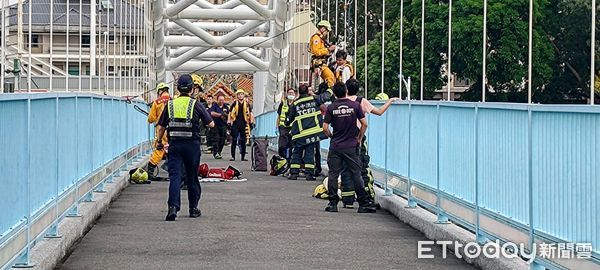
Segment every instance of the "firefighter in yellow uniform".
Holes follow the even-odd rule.
[[[312,68],[313,72],[320,70],[322,79],[327,82],[327,83],[330,88],[334,85],[335,81],[335,77],[333,72],[328,66],[327,62],[330,55],[336,49],[335,45],[330,45],[326,39],[327,35],[331,30],[331,24],[325,20],[321,20],[317,25],[318,32],[311,37],[310,44],[310,48]]]
[[[156,125],[167,103],[171,99],[169,93],[169,88],[167,84],[162,82],[157,85],[157,90],[158,98],[152,103],[150,111],[148,115],[148,122],[155,125],[155,131],[159,130]],[[165,154],[165,149],[157,149],[155,148],[150,158],[149,162],[147,166],[147,171],[149,176],[149,180],[154,181],[162,179],[155,177],[155,172],[158,165],[163,158]],[[164,135],[161,141],[163,145],[167,145],[168,143],[167,137],[168,136]],[[155,132],[156,136],[158,135],[158,132]],[[157,140],[159,138],[154,138]]]

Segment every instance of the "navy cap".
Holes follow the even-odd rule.
[[[181,92],[190,92],[192,89],[193,85],[193,81],[192,77],[188,74],[184,74],[184,75],[179,76],[177,86],[178,84],[178,90]]]

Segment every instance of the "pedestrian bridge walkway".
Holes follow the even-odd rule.
[[[263,172],[250,172],[250,162],[238,162],[234,165],[242,169],[247,182],[218,183],[203,183],[200,207],[203,213],[202,218],[194,219],[186,217],[187,193],[182,191],[182,210],[176,222],[165,222],[168,182],[155,182],[150,185],[129,185],[76,247],[60,269],[231,269],[413,269],[470,269],[466,263],[455,258],[450,259],[420,260],[416,257],[417,240],[427,240],[422,233],[400,222],[385,210],[375,214],[358,214],[355,210],[345,209],[336,214],[323,211],[326,201],[310,197],[316,182],[290,181],[282,177],[272,177]],[[215,160],[208,154],[201,159],[212,167],[227,166],[228,162]]]
[[[249,163],[236,163],[250,180],[242,183],[205,183],[201,206],[204,217],[189,220],[184,214],[174,223],[164,223],[167,184],[162,182],[127,187],[60,266],[65,269],[194,269],[217,268],[287,268],[460,269],[472,267],[453,257],[440,259],[441,249],[434,248],[435,259],[417,259],[417,241],[426,239],[445,240],[476,239],[481,243],[497,240],[530,246],[543,243],[555,245],[553,256],[538,256],[533,264],[514,264],[520,268],[579,269],[598,269],[600,174],[596,165],[600,159],[600,108],[589,106],[552,106],[439,102],[396,103],[383,117],[369,117],[369,144],[376,181],[382,189],[378,198],[385,209],[371,216],[344,209],[338,214],[324,213],[325,202],[309,197],[316,182],[292,181],[249,171]],[[153,135],[142,114],[123,99],[89,94],[50,94],[30,95],[9,94],[0,96],[0,140],[4,154],[0,159],[3,177],[0,193],[0,268],[36,266],[40,269],[51,269],[87,229],[81,225],[94,220],[125,185],[124,176],[128,168],[142,165],[150,150],[148,143]],[[256,136],[274,136],[275,113],[271,112],[257,116]],[[505,265],[493,261],[478,265],[485,269],[505,269]],[[562,244],[562,250],[571,250],[572,259],[559,258],[556,253]],[[213,165],[226,165],[207,156],[203,159]],[[55,254],[56,260],[44,260],[46,254]],[[326,155],[327,141],[321,145]]]

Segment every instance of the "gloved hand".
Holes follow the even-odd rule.
[[[157,150],[161,150],[164,149],[164,146],[161,141],[157,141],[156,144],[156,148]]]

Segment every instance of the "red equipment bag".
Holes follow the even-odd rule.
[[[225,178],[224,171],[222,168],[214,168],[209,170],[207,178]]]
[[[206,163],[202,163],[204,164],[199,165],[198,169],[198,173],[201,177],[205,178],[207,177],[209,172],[209,168],[207,164]]]
[[[225,169],[226,168],[212,168],[211,170],[205,162],[198,167],[198,171],[199,175],[203,178],[218,178],[222,179],[229,180],[233,179],[234,177],[239,179],[239,177],[242,173],[237,169],[235,167],[229,166]]]

